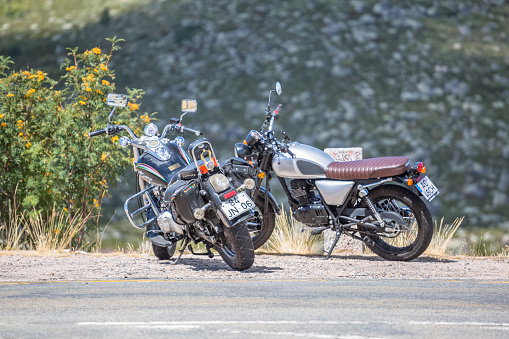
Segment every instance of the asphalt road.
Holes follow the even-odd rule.
[[[509,337],[509,281],[382,280],[341,279],[337,280],[154,280],[6,283],[0,284],[0,338],[69,338],[73,337],[120,338],[160,337],[183,338],[195,337],[206,338],[298,337],[319,338],[494,338]]]

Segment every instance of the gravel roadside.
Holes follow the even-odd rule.
[[[19,282],[58,281],[156,279],[167,279],[171,280],[188,279],[196,280],[229,279],[277,280],[286,279],[329,279],[346,278],[375,279],[455,279],[509,280],[509,258],[483,257],[436,258],[428,257],[421,257],[409,262],[386,261],[376,256],[368,255],[340,253],[325,261],[323,256],[271,255],[256,255],[254,266],[243,272],[232,271],[218,255],[211,259],[207,257],[184,255],[176,266],[167,261],[161,261],[150,255],[64,253],[41,254],[34,252],[0,252],[0,283]]]

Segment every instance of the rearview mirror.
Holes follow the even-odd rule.
[[[279,96],[282,92],[281,84],[278,82],[276,82],[275,90],[278,95]]]
[[[182,112],[188,113],[197,111],[197,101],[195,100],[187,99],[183,99],[181,102],[181,108]]]
[[[128,100],[127,95],[121,94],[117,94],[111,93],[107,95],[107,102],[106,100],[107,105],[117,107],[125,107],[127,106],[127,102]]]

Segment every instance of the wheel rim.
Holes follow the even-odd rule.
[[[377,236],[382,246],[388,246],[399,251],[405,251],[413,247],[418,238],[419,232],[419,228],[418,221],[412,208],[407,204],[399,199],[391,198],[383,198],[375,202],[375,205],[382,218],[389,223],[389,227],[399,228],[399,232],[394,237],[394,234],[378,235]]]

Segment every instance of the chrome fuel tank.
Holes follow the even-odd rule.
[[[324,152],[311,146],[295,142],[289,144],[289,150],[295,155],[294,159],[289,153],[280,153],[275,156],[272,162],[272,167],[277,176],[285,178],[310,178],[325,178],[325,173],[326,167],[334,160]]]

